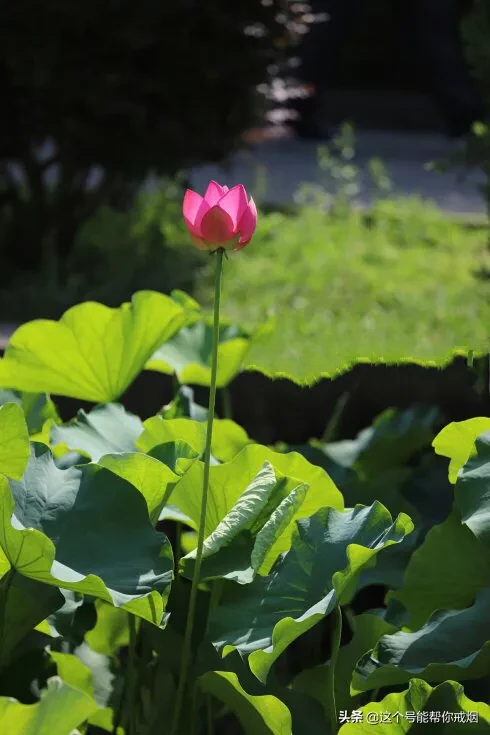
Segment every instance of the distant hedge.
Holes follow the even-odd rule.
[[[267,79],[267,67],[273,56],[273,42],[280,30],[276,15],[289,0],[277,0],[264,4],[259,0],[242,0],[233,4],[225,0],[94,0],[70,0],[8,0],[3,3],[0,31],[0,96],[3,114],[0,118],[0,242],[3,264],[38,269],[44,256],[63,260],[71,248],[81,225],[102,202],[118,200],[149,172],[172,175],[179,168],[222,158],[236,147],[244,130],[255,123],[260,109],[255,86]],[[52,143],[47,160],[40,162],[35,151],[48,140]],[[100,167],[98,180],[87,190],[87,176],[94,165]],[[8,165],[15,164],[21,172],[22,180],[13,177]],[[243,32],[252,25],[254,33]]]

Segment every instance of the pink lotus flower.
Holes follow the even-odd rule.
[[[257,213],[256,206],[252,198],[248,200],[245,188],[240,184],[230,189],[211,180],[203,197],[191,190],[186,191],[183,204],[183,215],[192,239],[198,248],[209,251],[213,251],[219,248],[239,250],[249,243],[255,230],[257,222]]]

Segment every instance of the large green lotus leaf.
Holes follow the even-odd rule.
[[[172,577],[173,560],[170,545],[165,536],[153,530],[144,496],[127,481],[105,468],[94,464],[62,470],[56,467],[49,449],[45,445],[33,444],[31,459],[21,481],[11,481],[10,489],[5,478],[0,478],[0,494],[3,519],[0,529],[0,544],[11,565],[19,574],[41,582],[103,599],[159,625],[163,618],[164,603]]]
[[[111,454],[101,457],[98,464],[106,468],[138,489],[145,499],[152,525],[155,525],[158,520],[165,501],[165,496],[180,477],[174,470],[156,458],[139,453],[129,453]]]
[[[71,450],[81,452],[96,462],[105,454],[117,452],[132,452],[136,451],[135,441],[143,430],[143,424],[139,417],[126,411],[121,404],[107,404],[96,407],[88,413],[79,409],[76,419],[66,424],[52,426],[50,434],[50,442],[54,447],[62,443]]]
[[[483,417],[477,417],[461,422],[453,422],[443,428],[433,441],[433,446],[436,453],[442,456],[450,458],[449,473],[450,482],[455,483],[460,470],[466,463],[475,451],[475,441],[479,435],[490,430],[490,419]]]
[[[202,566],[200,580],[224,578],[244,584],[251,582],[273,545],[291,523],[295,513],[304,501],[309,487],[302,483],[283,498],[285,481],[278,481],[272,465],[267,461],[262,468],[217,527],[204,541]],[[193,576],[195,565],[196,551],[195,549],[180,560],[180,571],[185,576]]]
[[[110,661],[107,656],[93,653],[88,646],[85,645],[76,651],[77,655],[60,653],[55,651],[50,652],[50,657],[56,665],[58,675],[64,683],[88,695],[95,700],[99,709],[88,718],[89,723],[113,733],[113,710],[108,705],[113,689],[114,674],[110,671]],[[123,733],[122,728],[118,728],[118,733]],[[77,652],[80,651],[81,659]]]
[[[297,521],[293,536],[291,549],[277,563],[268,577],[257,577],[250,585],[233,587],[210,616],[210,636],[216,648],[224,656],[235,648],[248,659],[250,668],[259,680],[265,682],[269,670],[273,663],[292,641],[299,637],[332,611],[337,604],[346,604],[354,594],[360,572],[372,563],[377,553],[387,547],[400,542],[414,527],[408,516],[400,515],[394,523],[386,508],[377,502],[370,507],[359,507],[342,512],[325,507],[310,517]]]
[[[51,420],[57,423],[61,422],[56,406],[50,397],[44,393],[37,393],[21,392],[9,390],[0,390],[0,405],[6,403],[16,403],[23,409],[26,420],[28,426],[29,434],[34,434],[40,431],[46,421]]]
[[[343,493],[346,505],[350,507],[357,503],[370,504],[376,498],[386,506],[394,516],[397,512],[406,512],[414,521],[416,530],[401,543],[390,548],[376,559],[376,569],[369,569],[369,584],[383,584],[394,590],[403,587],[405,573],[414,551],[423,543],[427,533],[434,525],[442,523],[451,513],[454,500],[454,490],[447,478],[447,463],[442,458],[432,455],[425,456],[415,469],[407,468],[392,469],[375,479],[344,484],[337,480],[336,484]]]
[[[206,423],[188,418],[165,419],[161,416],[155,416],[146,420],[143,425],[144,429],[136,442],[136,446],[142,451],[149,453],[156,447],[162,444],[171,442],[184,441],[197,452],[199,456],[203,455],[206,438]],[[248,436],[244,429],[234,422],[226,419],[215,419],[213,423],[212,448],[212,456],[222,462],[229,461],[247,445],[254,443]]]
[[[278,478],[286,477],[287,481],[284,486],[284,497],[299,484],[309,484],[309,490],[303,502],[293,516],[291,521],[269,550],[263,562],[260,573],[267,572],[280,554],[289,548],[295,520],[311,516],[320,508],[331,507],[339,509],[343,508],[343,498],[325,471],[312,465],[297,453],[281,454],[261,445],[248,445],[229,462],[211,467],[209,491],[205,525],[205,533],[208,537],[232,508],[246,487],[253,481],[262,466],[268,461],[273,466]],[[198,528],[201,507],[204,464],[196,461],[188,471],[176,485],[169,501],[189,518],[194,528]]]
[[[266,688],[252,675],[249,668],[236,651],[232,652],[223,660],[207,640],[200,645],[198,652],[198,660],[195,666],[196,676],[199,680],[200,676],[209,672],[232,675],[238,679],[239,684],[249,696],[259,697],[259,703],[265,694],[280,701],[290,712],[292,723],[292,731],[297,735],[324,735],[329,732],[326,718],[321,704],[307,693],[294,690],[280,684],[276,679],[268,681]],[[229,701],[229,709],[233,708],[233,702]],[[246,732],[254,732],[247,727]]]
[[[66,683],[75,688],[88,694],[92,697],[94,696],[94,690],[92,680],[91,672],[76,655],[63,653],[55,651],[50,651],[50,657],[56,665],[58,676]]]
[[[216,528],[204,540],[202,552],[203,564],[201,579],[206,579],[221,576],[234,580],[241,579],[244,570],[235,568],[237,554],[245,547],[245,552],[243,562],[245,567],[250,566],[250,558],[251,550],[248,544],[232,544],[244,531],[249,529],[266,507],[278,483],[273,467],[269,462],[265,462],[263,466],[240,496],[234,505],[218,524]],[[193,576],[196,554],[196,549],[180,560],[180,571],[185,576]],[[206,565],[206,559],[212,563]],[[220,570],[216,573],[213,567]],[[224,555],[224,561],[220,562]],[[206,567],[210,567],[210,572]]]
[[[28,430],[23,411],[21,407],[15,403],[7,403],[0,406],[0,472],[13,479],[20,479],[28,462],[30,450],[29,445],[29,437]]]
[[[74,306],[64,313],[59,321],[37,320],[27,323],[16,330],[10,339],[4,358],[0,362],[0,385],[5,388],[50,393],[101,403],[107,403],[118,399],[143,369],[147,361],[157,348],[173,336],[186,321],[188,313],[172,299],[156,292],[142,291],[134,295],[131,302],[122,304],[119,308],[111,308],[96,302],[87,302]]]
[[[412,735],[420,735],[428,730],[436,735],[482,735],[489,732],[490,724],[490,708],[487,704],[472,701],[465,696],[463,686],[455,681],[446,681],[433,688],[423,680],[412,677],[408,690],[387,695],[381,702],[372,702],[358,710],[362,721],[352,721],[342,725],[338,735],[372,735],[373,731],[378,735],[403,735],[408,732]],[[417,713],[426,713],[420,716],[417,723]]]
[[[0,603],[3,623],[0,632],[0,664],[5,666],[16,646],[37,626],[64,605],[65,599],[58,588],[49,586],[10,571],[8,575],[4,575],[0,583]]]
[[[207,694],[211,694],[230,709],[242,724],[244,732],[256,735],[292,735],[292,727],[291,714],[285,704],[275,697],[269,694],[258,697],[247,693],[240,684],[237,675],[229,671],[209,671],[199,678],[199,688]]]
[[[147,453],[159,445],[179,441],[183,441],[191,447],[201,456],[204,450],[206,437],[206,424],[204,423],[185,418],[169,419],[165,419],[160,416],[154,416],[143,422],[143,430],[136,442],[137,449]]]
[[[129,632],[128,615],[120,608],[116,608],[101,600],[96,600],[95,605],[97,616],[97,621],[95,626],[87,633],[85,637],[88,644],[93,651],[108,656],[115,656],[120,648],[129,644]]]
[[[401,542],[386,549],[383,554],[376,557],[374,564],[367,569],[361,574],[359,582],[359,589],[374,585],[379,585],[387,587],[393,590],[398,590],[403,586],[405,573],[408,564],[414,551],[420,544],[420,530],[416,527],[414,531],[404,538]]]
[[[433,455],[424,455],[403,486],[401,492],[410,505],[416,517],[416,524],[419,529],[426,532],[434,525],[442,523],[451,513],[454,501],[454,489],[448,478],[447,463],[443,457]]]
[[[199,453],[184,441],[175,441],[158,445],[150,450],[148,456],[156,459],[167,467],[176,477],[180,477],[185,474],[195,461],[199,459]]]
[[[0,697],[0,732],[10,735],[72,735],[74,730],[98,710],[98,706],[94,699],[82,691],[66,684],[58,677],[53,677],[48,683],[48,687],[42,694],[41,700],[37,704],[26,705],[7,697]]]
[[[335,670],[335,684],[336,704],[338,710],[350,711],[357,708],[360,704],[361,699],[360,695],[351,695],[350,689],[353,672],[358,661],[366,652],[373,648],[383,635],[394,633],[396,628],[388,623],[380,616],[368,613],[364,613],[354,618],[355,627],[353,638],[348,644],[340,648]],[[294,680],[292,685],[295,690],[303,692],[313,697],[321,703],[327,716],[329,715],[329,704],[327,696],[330,663],[302,671]]]
[[[118,697],[117,687],[118,683],[115,672],[118,668],[110,657],[92,650],[85,640],[75,651],[76,657],[81,661],[82,665],[90,671],[94,698],[98,705],[104,709],[98,711],[88,721],[113,733],[112,723],[113,715],[113,706]],[[118,735],[124,735],[123,727],[118,727]]]
[[[435,526],[429,531],[422,544],[413,554],[408,564],[403,587],[395,593],[390,593],[389,600],[396,600],[404,606],[409,614],[406,624],[413,631],[421,627],[435,611],[464,608],[472,603],[478,591],[490,584],[490,551],[478,541],[469,529],[463,525],[457,512],[453,512],[442,524]]]
[[[474,452],[459,473],[455,488],[455,500],[464,523],[472,532],[486,547],[490,549],[490,430],[476,438]]]
[[[120,404],[107,404],[97,407],[87,414],[83,410],[79,411],[76,419],[72,423],[51,427],[51,442],[55,450],[62,446],[82,453],[137,487],[146,499],[152,522],[157,523],[166,492],[199,456],[198,452],[177,437],[184,435],[200,446],[204,444],[205,425],[186,419],[165,421],[157,416],[149,420],[147,429],[143,430],[143,422],[136,416],[128,412]],[[141,447],[137,446],[137,440],[143,431],[144,435]],[[140,453],[140,449],[151,451],[153,457]]]
[[[185,327],[157,350],[146,364],[146,369],[169,374],[175,373],[180,383],[206,386],[210,386],[213,326],[204,320],[200,320],[191,326]],[[253,335],[234,325],[220,325],[218,355],[217,387],[222,388],[228,385],[240,371],[244,360],[253,343],[269,329],[269,325],[259,328]]]
[[[463,610],[441,611],[432,616],[422,628],[414,632],[399,631],[393,634],[383,636],[374,648],[361,658],[354,673],[352,687],[355,692],[406,683],[415,675],[431,682],[438,682],[453,678],[460,680],[477,678],[488,674],[490,659],[490,633],[488,622],[490,615],[490,588],[480,591],[473,605]]]
[[[212,451],[213,456],[221,462],[226,462],[231,461],[244,447],[255,443],[247,434],[245,430],[237,423],[229,419],[218,419],[213,422]]]

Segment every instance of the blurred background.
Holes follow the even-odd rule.
[[[71,305],[90,298],[116,307],[138,289],[185,289],[207,307],[211,303],[212,279],[209,257],[190,246],[181,216],[182,193],[188,185],[202,192],[211,177],[229,185],[243,183],[260,204],[260,224],[251,246],[226,264],[224,313],[250,330],[267,322],[281,325],[264,343],[255,345],[249,360],[268,374],[285,373],[306,384],[322,373],[327,379],[309,393],[286,380],[268,383],[262,374],[241,375],[232,387],[239,417],[261,441],[296,440],[321,430],[310,417],[320,402],[327,415],[343,396],[356,394],[356,409],[345,411],[345,433],[352,433],[387,405],[408,405],[417,399],[438,402],[450,416],[463,418],[487,404],[487,364],[453,360],[455,350],[486,353],[490,320],[489,250],[490,174],[490,6],[487,0],[308,0],[240,0],[232,5],[224,0],[140,0],[87,0],[82,4],[67,0],[4,0],[0,28],[0,244],[0,313],[2,345],[19,322],[38,317],[58,318]],[[140,412],[156,410],[148,397],[155,388],[146,383],[134,399]],[[397,363],[403,358],[434,367],[368,368],[363,362]],[[281,413],[300,403],[304,417],[292,427]],[[245,397],[252,389],[259,398],[252,409]]]

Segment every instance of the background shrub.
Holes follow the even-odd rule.
[[[275,19],[282,0],[264,4],[257,0],[243,0],[235,5],[222,0],[168,0],[164,2],[117,0],[48,0],[41,4],[33,0],[20,0],[4,4],[0,34],[0,90],[4,112],[0,121],[0,237],[4,278],[14,269],[38,271],[43,263],[65,265],[82,225],[103,202],[124,207],[148,172],[171,175],[183,167],[221,159],[237,147],[242,133],[256,121],[261,109],[255,88],[267,78],[274,38],[280,27]]]

